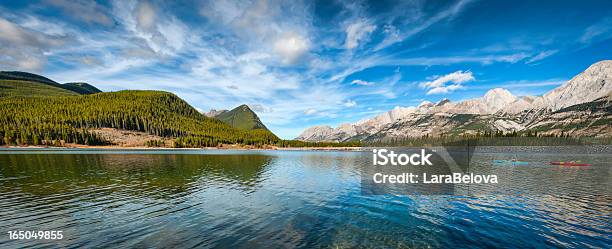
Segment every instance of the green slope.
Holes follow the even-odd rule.
[[[21,97],[44,96],[59,96],[74,95],[78,95],[78,93],[72,91],[57,87],[37,82],[17,80],[0,80],[0,97]]]
[[[243,104],[229,111],[224,112],[214,117],[220,120],[227,124],[231,125],[233,127],[245,130],[252,130],[261,129],[268,130],[266,126],[262,123],[258,116],[248,106]]]
[[[146,132],[159,136],[175,138],[175,147],[191,147],[214,146],[221,144],[246,144],[250,145],[273,144],[279,140],[274,134],[267,130],[259,129],[251,131],[234,128],[218,120],[204,116],[183,100],[170,93],[158,91],[121,91],[86,95],[41,97],[10,97],[0,98],[0,143],[7,144],[47,144],[55,140],[84,144],[99,144],[104,143],[87,129],[105,127]]]
[[[43,76],[31,73],[16,71],[0,71],[0,80],[13,80],[28,81],[37,82],[49,85],[60,85],[60,84],[50,79]]]
[[[92,94],[101,92],[99,89],[87,83],[71,83],[61,84],[43,76],[26,72],[12,71],[0,71],[0,95],[9,96],[33,96],[37,95],[41,96],[62,95],[66,95],[66,92],[70,92],[78,94]],[[16,89],[12,91],[5,90],[2,86],[6,86],[10,89]],[[59,88],[65,91],[63,91],[53,88]]]
[[[87,83],[83,82],[75,82],[71,83],[66,83],[62,84],[63,87],[67,89],[71,90],[80,94],[91,94],[98,93],[102,92],[102,91],[95,87]]]

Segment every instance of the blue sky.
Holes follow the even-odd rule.
[[[39,1],[0,1],[0,70],[18,70],[40,73],[60,82],[86,81],[105,91],[128,89],[152,89],[172,91],[200,110],[230,109],[244,103],[249,104],[273,132],[284,138],[292,138],[311,125],[336,125],[370,117],[398,106],[414,106],[425,100],[436,102],[445,97],[455,101],[482,96],[490,88],[505,87],[516,95],[539,95],[556,87],[599,60],[612,59],[612,1],[422,1],[319,1],[311,2],[289,1],[115,1],[105,2],[54,0]]]

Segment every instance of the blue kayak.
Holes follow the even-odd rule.
[[[496,164],[501,164],[518,165],[528,165],[528,162],[512,160],[493,160],[493,163]]]

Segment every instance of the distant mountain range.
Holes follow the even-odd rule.
[[[506,89],[498,88],[490,90],[482,97],[454,103],[447,99],[443,99],[436,103],[426,101],[415,107],[398,107],[374,117],[349,124],[342,124],[335,128],[328,126],[317,126],[309,128],[295,139],[305,141],[378,141],[397,138],[470,134],[487,131],[498,132],[537,132],[544,135],[556,135],[563,134],[573,136],[612,136],[612,60],[596,62],[583,72],[557,88],[541,96],[515,96]]]

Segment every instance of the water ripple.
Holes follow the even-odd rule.
[[[0,248],[28,247],[37,248],[129,247],[236,248],[270,247],[274,248],[349,247],[375,248],[420,247],[455,247],[460,244],[483,248],[540,247],[611,248],[612,196],[594,194],[590,185],[559,185],[559,191],[571,191],[576,194],[444,196],[366,195],[361,194],[359,166],[369,163],[368,154],[335,152],[204,152],[194,151],[181,154],[0,154],[0,230],[63,230],[65,239],[57,241],[28,240],[24,241],[8,240],[7,236],[0,237]],[[607,180],[601,173],[609,174],[611,156],[592,159],[599,165],[585,170],[557,168],[547,165],[548,158],[536,158],[539,163],[528,169],[535,175],[544,175],[548,172],[579,176],[592,181]],[[516,174],[516,168],[492,168],[501,172]],[[520,186],[538,186],[532,182],[512,182]]]

